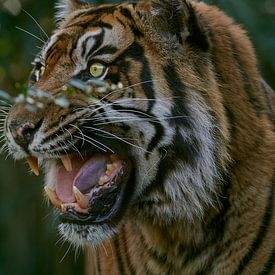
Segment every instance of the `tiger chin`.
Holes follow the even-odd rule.
[[[18,103],[11,107],[5,123],[6,142],[15,159],[27,159],[34,173],[39,174],[39,167],[45,171],[45,193],[57,210],[61,221],[59,228],[63,237],[76,245],[96,247],[87,263],[90,274],[268,274],[274,272],[275,216],[274,202],[275,166],[274,93],[260,76],[253,48],[244,31],[216,7],[190,0],[163,0],[131,1],[120,4],[93,5],[79,1],[63,1],[57,4],[56,29],[34,61],[34,67],[30,77],[30,87],[41,95],[31,94],[29,102],[37,102],[43,107],[31,111],[26,103]],[[68,100],[69,106],[60,106],[52,99],[62,97]],[[72,81],[82,85],[70,89]],[[90,87],[89,94],[83,87]]]

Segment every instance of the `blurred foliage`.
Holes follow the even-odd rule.
[[[83,274],[83,255],[74,252],[67,244],[57,243],[58,237],[56,226],[57,222],[52,214],[51,208],[47,207],[42,196],[42,178],[35,178],[26,173],[27,169],[23,163],[14,163],[11,159],[6,159],[2,156],[0,160],[0,275],[67,274],[65,275]],[[30,31],[42,39],[43,34],[30,17],[22,9],[28,11],[38,21],[49,35],[54,28],[54,22],[53,18],[54,10],[54,0],[37,1],[33,0],[0,0],[0,89],[8,91],[15,95],[17,83],[26,83],[31,67],[30,63],[43,43],[17,29],[16,26]],[[206,2],[219,6],[246,28],[255,46],[259,62],[259,67],[264,77],[274,88],[275,86],[275,0],[210,0]],[[93,1],[93,3],[108,2],[116,1]]]

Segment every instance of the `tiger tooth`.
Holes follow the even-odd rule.
[[[70,157],[67,155],[62,157],[61,156],[61,160],[63,164],[63,165],[65,168],[67,172],[71,172],[72,170],[72,165]]]
[[[67,208],[66,204],[61,204],[61,211],[64,212],[68,209]]]
[[[107,169],[105,173],[107,176],[110,176],[114,170],[114,168],[113,164],[108,164],[107,167]]]
[[[47,186],[45,186],[44,189],[49,199],[54,206],[58,208],[62,208],[61,207],[62,202],[59,199],[55,191],[54,191]]]
[[[26,159],[28,164],[29,165],[32,172],[37,176],[39,175],[39,168],[38,159],[34,157],[29,157]]]
[[[87,209],[89,204],[89,201],[88,196],[87,196],[83,194],[82,193],[75,185],[73,188],[73,193],[74,191],[75,198],[79,206],[83,209]]]
[[[113,169],[113,164],[107,164],[107,171],[112,171]]]
[[[101,176],[99,180],[98,181],[98,185],[102,186],[103,185],[109,180],[109,178],[106,174],[105,176]]]

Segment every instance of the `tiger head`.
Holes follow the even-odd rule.
[[[61,221],[58,229],[66,239],[81,245],[90,243],[95,245],[116,233],[122,224],[132,220],[146,220],[156,224],[167,224],[177,221],[191,222],[204,217],[206,208],[213,207],[219,187],[218,182],[228,163],[228,134],[226,120],[211,59],[212,44],[208,37],[208,31],[198,11],[204,4],[183,0],[174,1],[158,0],[129,2],[96,6],[72,0],[58,3],[57,28],[34,60],[34,68],[30,77],[31,89],[41,95],[31,95],[28,100],[41,103],[44,107],[32,110],[24,103],[16,103],[11,109],[6,119],[5,132],[8,147],[15,159],[27,159],[35,171],[38,165],[45,171],[45,190],[52,203],[58,208]],[[66,107],[56,104],[56,98],[67,98],[69,103]],[[80,85],[70,89],[72,81]],[[83,84],[90,92],[82,88]]]

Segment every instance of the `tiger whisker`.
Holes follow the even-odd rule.
[[[35,18],[28,12],[24,9],[22,9],[23,11],[24,12],[33,20],[38,27],[43,33],[46,37],[48,40],[49,38],[49,37],[45,31]]]
[[[107,150],[102,148],[89,139],[88,139],[86,135],[86,137],[80,136],[75,135],[74,137],[80,139],[84,140],[83,141],[88,143],[95,147],[104,152],[107,152]]]
[[[8,147],[6,143],[2,145],[0,149],[0,153],[2,154],[3,153],[7,153],[8,151]]]
[[[59,262],[60,263],[62,263],[64,259],[65,259],[69,252],[72,247],[72,243],[71,242],[67,250],[62,258]]]
[[[15,28],[31,36],[35,38],[44,44],[45,43],[47,42],[43,40],[42,39],[26,30],[17,26]]]
[[[82,146],[83,146],[85,142],[84,134],[83,133],[81,129],[75,125],[73,124],[69,124],[69,126],[71,126],[75,128],[75,129],[79,131],[83,138],[82,141],[83,139]]]
[[[157,167],[158,164],[160,160],[156,160],[158,161],[154,161],[156,162],[154,163],[153,164],[151,167],[150,166],[143,176],[142,183],[143,184],[145,183],[143,182],[147,179],[150,172],[151,171],[156,167]],[[161,160],[165,159],[165,158],[167,154],[167,150],[164,149],[165,153],[165,155],[163,156],[161,156]]]
[[[88,126],[84,126],[84,128],[93,130],[94,131],[98,131],[104,133],[113,137],[129,145],[139,149],[147,153],[152,153],[143,148],[137,145],[131,143],[116,135],[103,130]]]
[[[131,110],[123,109],[116,112],[123,113],[129,113],[129,112],[142,115],[150,118],[155,118],[155,117],[149,114],[142,111],[135,110]],[[114,103],[110,104],[106,104],[105,106],[101,106],[93,110],[92,111],[89,115],[93,115],[96,112],[101,110],[105,108],[109,105],[110,106],[116,104]],[[105,111],[106,115],[107,114],[109,113]],[[113,110],[112,112],[114,112]]]
[[[128,89],[130,89],[139,85],[145,84],[146,83],[155,82],[158,80],[147,80],[145,81],[136,83],[123,88],[117,89],[110,92],[100,99],[100,101],[102,101],[113,94],[118,92],[122,92]]]
[[[5,106],[0,106],[1,108],[4,107],[9,107],[9,108],[13,105],[9,103],[5,100],[0,100],[0,103],[4,105]]]
[[[165,120],[175,119],[180,118],[186,118],[190,116],[172,116],[170,117],[165,117],[160,120],[156,119],[146,118],[126,117],[107,117],[108,120],[112,119],[116,119],[118,120],[107,121],[107,122],[102,119],[99,118],[94,120],[91,119],[92,123],[93,122],[93,126],[98,126],[111,124],[127,122],[148,122],[157,123],[161,123],[161,120]],[[94,122],[98,122],[96,121],[100,121],[98,123],[94,123]],[[100,122],[101,119],[102,122]],[[86,121],[88,120],[83,120]]]
[[[79,155],[82,159],[84,159],[81,153],[73,143],[74,142],[72,142],[68,140],[67,141]],[[73,140],[73,136],[71,132],[67,129],[65,127],[65,130],[69,133],[71,140]],[[63,132],[64,134],[65,132],[63,128],[62,126],[61,128]]]
[[[129,86],[114,90],[110,92],[102,98],[101,97],[101,101],[107,98],[107,97],[112,95],[113,93],[122,92],[128,89],[130,89],[137,86],[148,83],[157,82],[157,80],[148,80],[140,82],[130,85]]]
[[[60,139],[59,146],[61,141],[62,143],[65,145],[60,147],[62,148],[60,149],[64,150],[64,151],[67,156],[67,153],[68,155],[67,150],[69,150],[69,148],[70,148],[66,142],[67,141],[64,141],[63,139],[61,140]]]
[[[119,91],[124,91],[125,89],[129,89],[136,86],[141,85],[145,83],[154,82],[158,81],[156,80],[146,80],[148,81],[139,82],[134,84],[120,89],[114,90],[110,92],[106,95],[100,99],[99,98],[99,102],[101,102],[109,96],[110,96],[114,93],[121,92]],[[91,108],[97,105],[95,104],[91,104],[89,107]],[[78,108],[75,110],[82,110],[87,108]],[[109,104],[105,104],[105,106],[107,105]],[[114,103],[109,103],[112,104]],[[152,100],[154,100],[153,98]]]
[[[147,98],[128,98],[124,100],[126,101],[128,100],[129,102],[134,101],[140,101],[151,102],[149,101],[160,102],[166,104],[170,103],[166,101],[169,100],[173,100],[177,97],[166,97],[165,100],[159,99],[155,98],[157,99],[150,98],[146,99]],[[124,98],[123,100],[119,100],[113,103],[116,103],[117,104],[122,102],[123,104]]]
[[[103,149],[100,146],[104,146],[102,147],[105,148],[110,151],[113,152],[113,150],[112,150],[107,146],[96,140],[84,134],[82,130],[80,128],[73,124],[70,124],[70,126],[72,126],[76,128],[81,134],[84,137],[87,142],[87,138],[92,142],[94,143],[95,142],[100,145],[98,146],[99,145],[94,144],[94,146],[95,146],[101,150]],[[102,150],[105,151],[107,150]]]
[[[96,136],[102,137],[107,139],[111,139],[114,140],[118,138],[116,137],[108,136],[105,134],[93,132],[93,134],[98,135]],[[124,140],[135,141],[140,141],[138,139],[130,138],[123,138]]]

